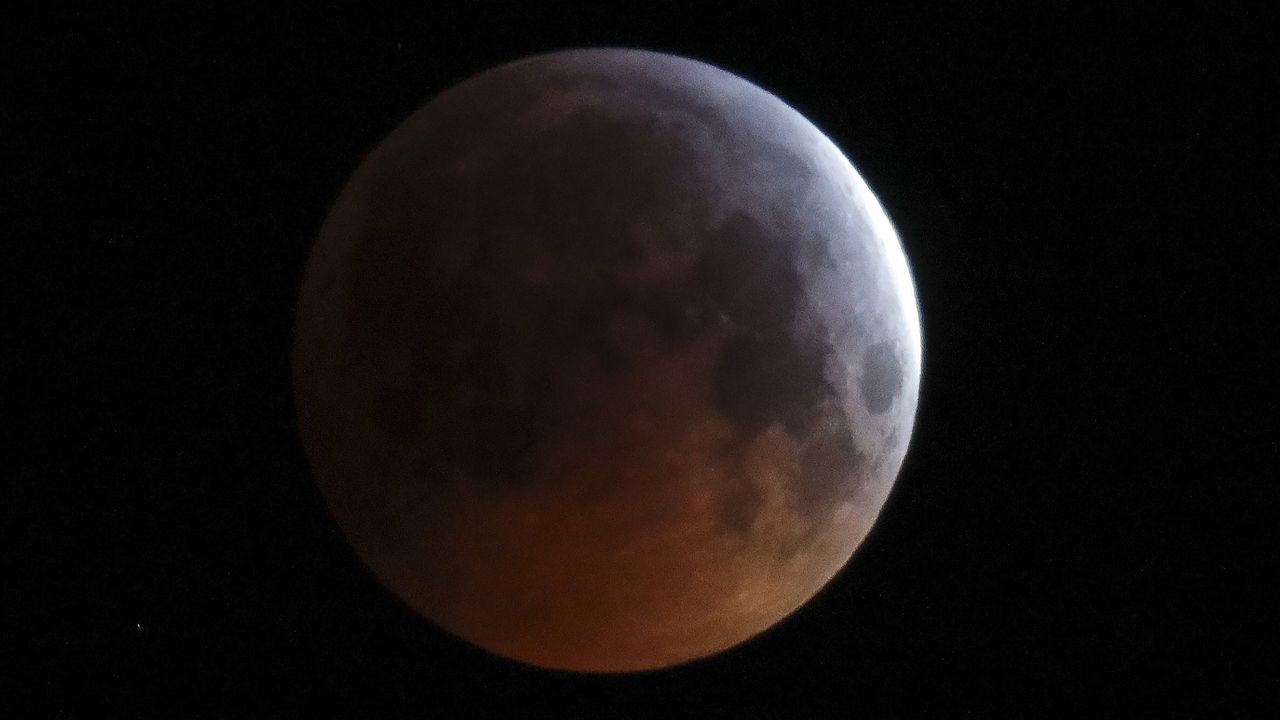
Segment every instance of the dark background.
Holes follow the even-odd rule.
[[[1265,715],[1280,688],[1273,630],[1277,493],[1276,385],[1268,347],[1275,332],[1276,118],[1263,111],[1274,68],[1264,62],[1273,36],[1258,11],[1218,4],[996,13],[905,1],[885,10],[818,11],[818,3],[778,3],[770,11],[696,4],[418,3],[414,12],[377,16],[338,8],[241,6],[213,14],[115,9],[14,15],[3,24],[4,166],[14,180],[3,206],[3,402],[16,472],[5,484],[0,670],[13,716],[242,717],[334,709],[358,717],[834,717],[1103,715],[1136,710],[1191,716]],[[313,485],[295,433],[289,362],[295,296],[309,245],[332,201],[365,152],[429,97],[477,71],[537,51],[592,44],[639,46],[701,58],[747,77],[795,105],[847,151],[899,227],[919,289],[926,343],[922,401],[907,463],[878,525],[850,565],[810,604],[766,634],[726,654],[676,669],[632,676],[594,677],[541,671],[491,656],[442,634],[383,591],[346,546]]]

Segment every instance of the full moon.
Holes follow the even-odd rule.
[[[914,420],[921,369],[920,323],[914,288],[899,239],[877,198],[838,147],[794,108],[741,77],[693,59],[630,49],[582,49],[543,54],[491,69],[446,90],[412,115],[369,154],[338,197],[311,251],[300,291],[293,359],[298,429],[318,486],[353,549],[384,586],[438,627],[499,655],[548,669],[621,673],[665,667],[718,653],[760,633],[803,605],[840,570],[867,536],[901,468]]]

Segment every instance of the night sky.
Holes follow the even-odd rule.
[[[916,2],[831,15],[806,2],[720,11],[708,3],[465,3],[420,3],[408,14],[251,5],[214,14],[112,10],[15,15],[3,23],[0,121],[6,178],[0,279],[5,423],[17,454],[3,490],[0,602],[0,713],[7,717],[257,717],[333,709],[358,717],[718,718],[1103,715],[1136,710],[1193,716],[1266,715],[1280,691],[1268,581],[1277,569],[1277,385],[1269,349],[1275,329],[1277,129],[1262,95],[1275,80],[1262,13],[1205,3],[1135,9],[984,12]],[[349,549],[315,489],[296,433],[290,371],[294,309],[304,261],[326,212],[363,155],[423,102],[473,73],[531,53],[584,45],[635,46],[695,57],[744,76],[794,105],[845,150],[884,205],[902,237],[919,292],[925,345],[921,404],[906,464],[879,522],[852,562],[804,609],[741,648],[681,668],[629,676],[587,676],[538,670],[487,654],[437,630],[383,589]]]

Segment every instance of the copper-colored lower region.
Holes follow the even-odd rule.
[[[808,600],[846,561],[873,518],[849,501],[817,517],[798,514],[789,488],[798,481],[800,446],[778,427],[760,434],[741,462],[731,467],[722,449],[734,429],[712,406],[707,392],[717,341],[710,337],[687,354],[664,353],[639,320],[622,318],[615,328],[633,352],[628,372],[608,374],[583,357],[563,367],[562,423],[540,448],[535,478],[524,487],[495,491],[462,481],[429,487],[405,478],[393,459],[388,469],[396,481],[324,485],[334,511],[367,563],[402,599],[447,629],[496,652],[544,667],[591,671],[629,671],[665,666],[713,654],[764,630]],[[736,505],[748,505],[749,519],[742,527],[727,527],[725,517]],[[396,449],[370,431],[365,442],[383,443],[389,458]]]

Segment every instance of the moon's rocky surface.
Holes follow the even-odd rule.
[[[915,295],[899,240],[876,198],[837,147],[794,109],[748,81],[699,61],[644,51],[594,48],[541,55],[487,71],[447,91],[413,114],[368,156],[339,197],[312,251],[301,291],[295,342],[295,386],[301,436],[322,493],[357,554],[389,589],[442,628],[503,656],[552,669],[630,671],[673,665],[728,648],[766,629],[807,601],[842,567],[869,531],[902,464],[917,404],[922,344]]]

